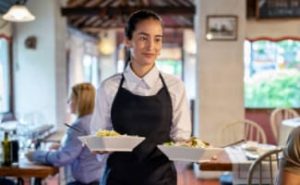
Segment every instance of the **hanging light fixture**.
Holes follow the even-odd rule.
[[[109,37],[107,32],[106,32],[102,35],[104,36],[100,36],[100,40],[98,44],[98,48],[100,53],[103,55],[111,55],[114,51],[115,49],[113,40]]]
[[[6,12],[8,13],[4,14],[2,18],[5,20],[15,22],[26,22],[35,20],[35,16],[29,11],[25,5],[18,3],[14,5]]]

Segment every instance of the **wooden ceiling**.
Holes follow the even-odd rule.
[[[194,0],[68,0],[66,6],[61,8],[62,15],[67,17],[68,24],[84,32],[94,35],[104,29],[120,28],[124,28],[124,23],[129,15],[133,12],[140,9],[147,9],[152,10],[158,13],[163,19],[165,28],[172,28],[176,29],[181,28],[193,28],[194,22],[194,15],[196,11],[195,9]]]
[[[17,3],[19,1],[17,0],[0,0],[0,14],[5,14],[11,6]],[[19,3],[21,4],[26,2],[23,0],[23,1]]]

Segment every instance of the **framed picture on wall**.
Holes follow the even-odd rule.
[[[216,40],[225,41],[233,41],[237,40],[238,30],[237,32],[238,24],[238,17],[234,15],[209,15],[208,17],[207,15],[206,26],[206,40],[212,41]]]

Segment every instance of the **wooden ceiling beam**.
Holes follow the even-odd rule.
[[[93,25],[89,27],[101,27],[101,24],[110,18],[107,16],[106,16],[101,19],[99,19],[92,24]]]
[[[179,5],[180,6],[193,6],[193,4],[189,4],[189,1],[183,0],[176,0],[176,1]]]
[[[174,6],[178,7],[179,5],[177,1],[171,0],[167,0],[167,2],[173,6]]]
[[[117,26],[112,24],[112,20],[110,19],[109,19],[107,20],[101,24],[101,27],[105,28]]]
[[[86,26],[90,26],[100,18],[98,16],[94,16],[90,18],[83,24]]]
[[[105,7],[109,6],[114,2],[116,1],[114,0],[106,0],[102,1],[99,5],[99,7]]]
[[[118,7],[99,7],[93,8],[83,7],[65,8],[61,8],[61,12],[63,16],[82,15],[89,16],[102,15],[100,16],[107,15],[112,15],[116,16],[121,15],[128,15],[135,11],[142,9],[148,9],[154,11],[159,14],[162,15],[190,15],[190,16],[195,14],[195,7],[177,7],[171,6],[167,7],[151,6],[147,7],[141,6],[137,7],[122,6]]]
[[[110,6],[115,7],[120,6],[121,1],[120,3],[120,1],[115,1],[108,6]]]
[[[97,5],[101,3],[103,1],[101,0],[92,0],[88,1],[85,5],[85,7],[92,7]]]
[[[82,17],[81,17],[77,19],[73,22],[72,23],[73,25],[77,27],[78,26],[84,23],[89,17],[88,16],[84,16]]]
[[[193,20],[192,19],[188,19],[181,16],[175,16],[177,17],[172,17],[172,20],[173,18],[176,23],[177,21],[177,24],[181,25],[181,24],[185,25],[189,25],[193,26]]]
[[[72,1],[68,2],[68,7],[76,7],[81,6],[86,3],[86,0],[70,0]]]
[[[80,28],[82,31],[87,32],[98,32],[104,29],[108,29],[106,28],[113,29],[123,29],[123,27],[121,27],[118,25],[114,26],[116,27],[109,26],[105,27],[88,27]],[[164,30],[171,29],[193,29],[193,26],[191,25],[174,25],[170,26],[164,27]]]

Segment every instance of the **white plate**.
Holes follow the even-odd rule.
[[[83,136],[79,137],[79,140],[85,144],[86,144],[89,149],[94,152],[94,151],[105,152],[103,151],[112,152],[116,152],[118,151],[129,152],[131,151],[146,138],[143,137],[135,136],[122,135],[120,136],[108,136],[102,137],[91,135],[89,136]]]
[[[277,148],[275,145],[263,144],[258,144],[256,148],[256,150],[252,151],[254,150],[250,151],[248,149],[248,151],[246,150],[245,152],[246,156],[250,159],[256,159],[262,155],[268,152]]]
[[[170,159],[168,160],[179,161],[198,162],[204,160],[210,160],[214,157],[216,157],[219,153],[224,151],[224,149],[222,148],[214,148],[210,147],[206,148],[194,148],[183,146],[170,146],[158,145],[158,148]]]
[[[258,147],[258,143],[254,141],[246,141],[245,143],[241,145],[242,148],[247,151],[256,151]]]

